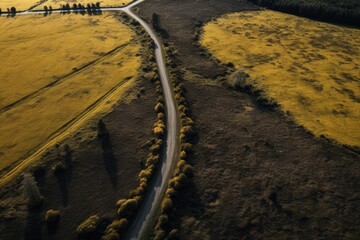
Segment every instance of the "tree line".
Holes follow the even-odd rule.
[[[249,0],[252,2],[263,7],[267,7],[271,9],[294,14],[313,19],[336,23],[353,25],[356,26],[360,26],[360,1],[356,0]]]

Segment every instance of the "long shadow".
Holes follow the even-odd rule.
[[[60,189],[62,202],[63,206],[67,206],[68,202],[68,182],[67,175],[68,169],[67,171],[63,171],[56,173],[56,177],[58,181],[59,187]],[[70,170],[71,172],[71,169]]]
[[[44,239],[42,237],[41,231],[42,233],[41,226],[41,208],[35,208],[29,210],[29,214],[27,218],[26,223],[24,237],[25,240],[40,240]]]
[[[109,135],[107,135],[102,137],[101,136],[100,142],[101,140],[101,146],[103,154],[103,157],[105,168],[110,178],[111,183],[115,189],[117,185],[117,164],[116,159],[114,155],[112,146],[111,141]]]

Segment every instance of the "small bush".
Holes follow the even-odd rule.
[[[188,143],[183,143],[181,147],[182,151],[188,152],[191,151],[192,147],[192,144]]]
[[[164,113],[164,108],[163,104],[159,103],[157,103],[155,107],[155,111],[159,113]]]
[[[52,168],[52,171],[56,174],[63,172],[66,170],[66,166],[63,162],[59,161],[61,162],[57,162]]]
[[[183,173],[181,173],[178,177],[177,181],[179,182],[181,186],[185,186],[186,185],[188,180],[187,176]]]
[[[161,214],[158,220],[158,222],[156,228],[157,229],[163,229],[165,225],[169,222],[168,216],[165,214]]]
[[[180,156],[181,159],[186,159],[187,155],[185,151],[181,151]]]
[[[192,165],[186,164],[183,169],[183,173],[188,177],[190,178],[193,177],[193,167],[191,166]]]
[[[98,215],[95,215],[91,216],[79,225],[77,229],[77,232],[79,236],[86,236],[95,232],[98,228],[100,224],[101,219]]]
[[[155,235],[154,240],[161,240],[165,239],[166,235],[166,232],[163,230],[158,230]]]
[[[118,200],[116,204],[118,207],[119,208],[128,200],[126,199],[121,199],[119,200]]]
[[[173,229],[169,232],[168,239],[171,240],[178,240],[180,237],[178,229]]]
[[[137,199],[129,199],[120,207],[118,211],[118,215],[123,218],[128,217],[130,217],[134,212],[137,208],[138,204],[139,203]]]
[[[57,223],[60,219],[60,212],[56,210],[51,209],[46,212],[45,220],[48,224]]]
[[[102,236],[102,240],[120,240],[120,236],[119,233],[118,233],[114,231],[110,230],[111,231],[106,231],[103,237]]]
[[[173,203],[171,199],[172,198],[165,197],[161,205],[162,209],[163,212],[167,212],[168,211],[173,207]]]
[[[168,188],[166,192],[166,196],[170,198],[174,197],[176,195],[176,191],[172,188]]]
[[[177,168],[181,169],[185,166],[186,162],[184,160],[180,160],[177,165]]]

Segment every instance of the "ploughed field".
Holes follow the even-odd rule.
[[[109,111],[118,100],[124,95],[125,91],[134,85],[141,59],[138,53],[140,45],[134,38],[135,34],[132,30],[117,19],[115,14],[104,14],[100,16],[60,15],[53,14],[47,17],[40,15],[23,16],[12,18],[0,18],[0,80],[0,170],[1,174],[25,159],[29,160],[35,152],[45,146],[49,147],[63,139],[67,135],[75,131],[88,120],[99,114]]]
[[[272,11],[254,11],[228,14],[210,22],[204,27],[200,42],[212,55],[224,63],[233,65],[237,71],[230,79],[232,83],[243,87],[248,86],[261,91],[261,94],[271,102],[275,102],[280,105],[281,109],[298,123],[317,136],[323,136],[342,144],[354,147],[360,147],[360,127],[359,123],[360,115],[360,41],[360,30],[323,23]]]

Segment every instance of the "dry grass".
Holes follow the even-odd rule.
[[[66,5],[68,2],[72,8],[73,3],[75,3],[79,4],[80,3],[86,6],[89,3],[94,3],[99,2],[101,7],[119,7],[124,6],[132,2],[134,0],[102,0],[98,1],[92,0],[49,0],[47,1],[36,8],[34,9],[38,10],[42,10],[45,5],[48,6],[52,6],[53,9],[61,8],[61,5]]]
[[[360,30],[318,22],[272,11],[260,11],[258,12],[245,12],[226,15],[206,25],[201,40],[201,44],[208,49],[210,53],[224,63],[233,63],[235,67],[250,75],[245,83],[263,91],[266,97],[279,103],[283,111],[291,114],[297,122],[305,127],[317,136],[323,135],[340,143],[360,147],[360,73]]]
[[[134,83],[140,63],[138,53],[140,46],[133,38],[135,34],[132,30],[117,20],[110,14],[105,14],[101,16],[81,16],[73,15],[51,16],[45,18],[41,16],[24,16],[11,19],[0,18],[1,30],[10,34],[1,34],[0,43],[0,76],[1,80],[0,85],[1,92],[0,97],[0,171],[7,167],[28,157],[37,149],[47,144],[59,141],[61,137],[75,131],[88,120],[97,115],[109,111],[112,107]]]
[[[19,11],[21,11],[26,10],[35,5],[38,4],[39,0],[1,0],[0,3],[0,9],[1,7],[2,11],[6,11],[8,7],[9,8],[14,7]]]
[[[128,4],[132,2],[134,0],[118,0],[120,1],[112,0],[102,0],[98,1],[90,0],[48,0],[36,7],[35,10],[43,10],[44,5],[48,6],[52,6],[53,9],[58,9],[62,5],[64,5],[68,3],[72,6],[75,3],[80,3],[85,5],[85,7],[87,3],[93,3],[100,2],[100,6],[103,7],[120,7]],[[0,3],[0,7],[4,12],[8,8],[10,8],[14,6],[17,10],[18,11],[24,11],[40,3],[40,0],[1,0]]]

